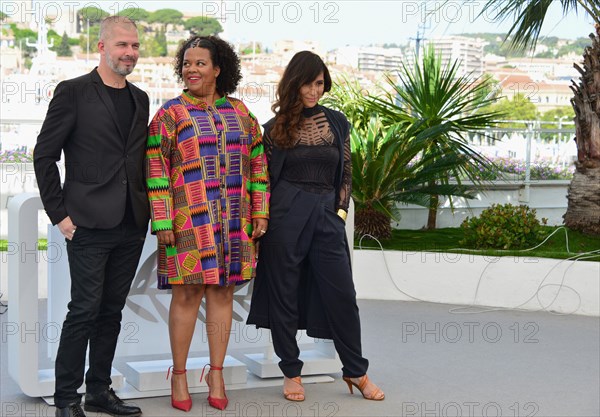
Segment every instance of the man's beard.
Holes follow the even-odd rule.
[[[116,73],[122,76],[126,76],[130,74],[133,70],[136,64],[135,59],[133,64],[130,68],[128,67],[119,67],[119,61],[117,60],[116,62],[112,60],[108,52],[108,50],[105,54],[105,56],[106,60],[110,68]]]

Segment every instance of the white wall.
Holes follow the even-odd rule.
[[[481,306],[470,310],[477,311],[493,307],[504,309],[522,309],[532,311],[548,311],[570,314],[600,316],[600,262],[574,261],[517,256],[499,257],[444,253],[367,250],[355,250],[353,260],[354,280],[358,299],[423,301],[466,306]]]
[[[5,163],[0,163],[0,239],[7,239],[8,233],[8,203],[10,199],[19,194],[32,192],[39,193],[33,165],[33,163],[15,163],[11,164]],[[49,220],[44,211],[40,209],[38,217],[38,226],[39,236],[45,238],[47,233],[47,224]]]
[[[537,219],[548,218],[548,225],[562,225],[563,221],[562,217],[567,208],[567,191],[570,180],[548,180],[532,182],[529,188],[529,195],[527,199],[527,190],[522,182],[504,183],[497,183],[490,185],[488,189],[478,194],[476,199],[468,200],[460,198],[454,200],[454,213],[448,201],[443,201],[437,217],[437,228],[458,227],[466,217],[478,216],[483,210],[496,203],[501,204],[510,203],[514,205],[524,204],[537,210]],[[392,227],[399,229],[410,229],[415,230],[423,228],[427,223],[427,209],[419,206],[411,205],[399,205],[401,218],[399,222],[393,222]]]

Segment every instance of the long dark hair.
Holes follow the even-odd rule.
[[[216,84],[216,90],[221,94],[229,94],[235,92],[238,85],[242,77],[241,72],[240,60],[231,44],[221,38],[214,36],[192,36],[180,45],[176,54],[174,64],[174,71],[179,81],[182,81],[182,73],[184,57],[186,50],[197,47],[207,49],[210,53],[211,60],[214,67],[220,67],[220,72]]]
[[[275,114],[275,121],[272,129],[270,135],[276,145],[282,148],[289,148],[293,146],[297,137],[298,128],[302,127],[302,113],[303,105],[300,94],[300,88],[304,85],[314,81],[322,72],[324,76],[324,92],[330,91],[332,84],[330,74],[325,64],[321,58],[313,52],[307,51],[302,51],[295,54],[286,68],[278,86],[276,100],[272,106],[272,109]]]

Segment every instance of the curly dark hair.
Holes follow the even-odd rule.
[[[323,60],[315,53],[308,51],[301,51],[294,55],[286,68],[277,88],[277,98],[272,106],[272,110],[275,114],[275,121],[270,135],[276,145],[282,148],[292,148],[297,138],[297,129],[302,127],[302,115],[303,105],[300,92],[302,86],[315,80],[322,71],[324,78],[324,92],[330,92],[332,85],[331,76]]]
[[[174,66],[174,72],[180,82],[182,81],[182,73],[184,57],[185,52],[191,48],[203,48],[209,50],[213,66],[220,68],[220,72],[217,78],[216,87],[217,92],[222,95],[234,93],[242,77],[241,74],[240,60],[231,44],[221,38],[214,36],[192,36],[181,44],[178,49],[175,57]]]

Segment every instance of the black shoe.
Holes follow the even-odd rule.
[[[63,408],[57,408],[55,414],[56,417],[86,417],[86,416],[79,403],[73,403]]]
[[[119,398],[111,388],[97,393],[86,393],[85,396],[84,410],[92,412],[102,412],[116,417],[120,416],[135,417],[140,416],[142,413],[140,407],[128,405]]]

